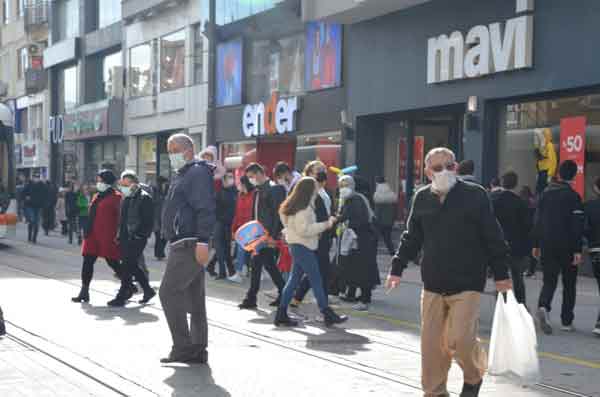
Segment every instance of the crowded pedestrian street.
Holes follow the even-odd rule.
[[[375,290],[371,309],[368,313],[352,311],[351,305],[336,301],[335,308],[351,317],[347,324],[329,330],[317,321],[318,311],[312,297],[298,309],[298,314],[308,317],[303,327],[283,330],[272,326],[274,311],[268,305],[271,282],[265,281],[257,312],[239,311],[237,304],[244,293],[244,285],[218,280],[207,281],[207,303],[211,360],[209,366],[156,365],[168,347],[168,331],[159,301],[146,305],[131,303],[125,308],[109,308],[106,303],[120,286],[107,266],[99,265],[89,304],[73,305],[67,301],[80,289],[80,252],[55,232],[35,246],[23,242],[26,229],[19,227],[19,241],[5,243],[0,250],[0,297],[7,322],[8,335],[0,340],[0,395],[5,396],[249,396],[352,396],[420,396],[419,297],[421,284],[418,267],[409,268],[400,288],[386,295],[382,287]],[[539,350],[542,378],[537,386],[523,388],[503,378],[485,377],[481,396],[600,396],[600,343],[590,332],[590,319],[595,318],[597,295],[593,279],[581,278],[579,286],[575,325],[577,332],[540,336]],[[481,338],[489,341],[495,299],[489,287],[482,301]],[[158,286],[165,263],[154,260],[150,246],[146,252],[152,286]],[[454,366],[450,373],[449,390],[457,396],[463,383],[460,370]],[[539,279],[526,279],[528,291],[535,297],[541,283]],[[386,263],[390,258],[380,251],[381,262]]]

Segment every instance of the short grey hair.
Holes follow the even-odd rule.
[[[448,157],[454,162],[456,161],[456,157],[453,151],[447,148],[443,147],[436,147],[438,148],[431,149],[427,154],[425,158],[425,164],[428,168],[429,164],[430,166],[431,158],[438,155],[442,155],[442,154]]]
[[[139,181],[138,178],[138,177],[135,171],[130,169],[127,169],[121,173],[121,179],[127,178],[132,180],[137,183]]]
[[[169,137],[168,142],[169,143],[173,142],[184,150],[188,150],[188,149],[193,151],[194,147],[194,144],[192,139],[189,135],[182,133],[178,133]]]

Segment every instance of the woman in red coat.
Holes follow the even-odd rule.
[[[246,176],[242,176],[240,180],[240,192],[236,204],[235,215],[232,224],[232,233],[235,241],[235,234],[239,227],[252,220],[253,216],[252,216],[254,197],[254,187]],[[242,283],[242,271],[244,266],[248,263],[250,256],[249,252],[246,252],[240,245],[236,243],[236,254],[235,265],[236,273],[229,278],[230,281],[238,283]]]
[[[121,195],[112,187],[116,180],[114,173],[109,170],[102,170],[96,178],[98,192],[93,198],[90,206],[88,224],[84,231],[84,239],[82,249],[83,260],[82,273],[82,287],[79,296],[72,298],[72,302],[89,302],[89,286],[93,276],[94,265],[98,257],[102,257],[118,276],[120,273],[120,251],[116,239],[119,221],[121,199]]]

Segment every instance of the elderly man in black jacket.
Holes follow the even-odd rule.
[[[121,282],[121,287],[117,294],[116,298],[108,302],[108,306],[120,307],[124,306],[133,294],[131,286],[133,277],[139,282],[144,292],[143,298],[138,302],[144,304],[150,301],[156,294],[150,285],[147,275],[138,264],[148,240],[152,233],[154,222],[154,212],[152,198],[140,185],[138,178],[134,171],[126,170],[121,174],[120,189],[124,197],[122,201],[119,222],[118,237],[121,251],[123,268]]]
[[[251,184],[256,186],[253,207],[253,219],[259,221],[268,232],[271,238],[275,240],[280,239],[283,228],[279,215],[279,207],[286,197],[286,192],[284,187],[280,185],[275,185],[266,175],[262,166],[253,162],[246,169],[246,175],[249,179]],[[279,292],[277,299],[269,304],[275,307],[279,306],[280,296],[285,283],[281,274],[276,265],[277,250],[273,247],[267,247],[260,250],[258,254],[252,258],[251,277],[251,284],[244,300],[237,306],[241,309],[248,309],[252,310],[257,308],[257,295],[260,288],[261,275],[263,267],[266,269]]]
[[[559,166],[560,181],[551,183],[544,191],[538,205],[534,229],[535,245],[533,252],[534,257],[541,257],[543,272],[543,284],[538,303],[538,321],[543,332],[550,335],[553,331],[549,315],[554,294],[557,287],[558,277],[562,275],[563,295],[561,314],[562,330],[566,332],[573,331],[574,310],[576,299],[576,288],[578,269],[582,262],[582,252],[584,224],[584,209],[580,196],[571,186],[578,172],[578,164],[568,159]]]
[[[446,384],[452,358],[456,360],[464,373],[463,397],[478,396],[486,366],[486,355],[478,339],[478,327],[480,312],[480,298],[486,284],[486,264],[490,264],[495,277],[497,290],[503,292],[512,288],[507,269],[508,247],[504,240],[502,231],[495,217],[486,191],[482,187],[457,179],[455,154],[447,148],[437,148],[430,151],[426,157],[426,173],[432,184],[420,189],[414,197],[406,231],[403,235],[386,284],[390,289],[398,286],[402,273],[409,261],[415,260],[422,249],[423,253],[421,269],[424,286],[421,299],[421,314],[422,386],[426,397],[449,396]]]

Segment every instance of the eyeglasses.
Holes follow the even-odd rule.
[[[456,165],[455,164],[454,162],[450,162],[445,164],[439,164],[433,165],[429,168],[434,172],[441,172],[445,169],[449,171],[453,171],[454,170]]]

